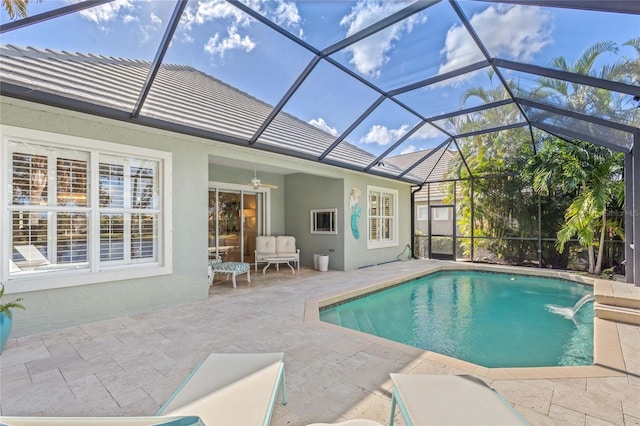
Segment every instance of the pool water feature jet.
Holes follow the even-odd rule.
[[[567,319],[573,320],[578,311],[585,305],[590,302],[595,301],[595,297],[591,294],[587,294],[577,301],[573,307],[565,307],[549,304],[545,307],[551,312],[555,314],[561,315]]]

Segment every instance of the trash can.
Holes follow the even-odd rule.
[[[328,269],[329,259],[329,255],[321,254],[318,257],[318,270],[321,272],[326,272]]]
[[[318,270],[318,257],[322,254],[316,253],[314,253],[313,256],[313,266],[314,270]]]

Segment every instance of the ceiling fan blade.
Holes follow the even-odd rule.
[[[262,187],[273,189],[278,189],[278,187],[279,186],[260,182],[262,181],[257,177],[257,176],[255,168],[254,169],[254,176],[251,180],[251,184],[254,190],[258,190],[261,186]]]

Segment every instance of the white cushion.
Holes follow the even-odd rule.
[[[260,256],[274,256],[276,253],[276,237],[272,236],[257,236],[256,239],[256,253]]]
[[[295,237],[291,236],[277,236],[276,239],[276,251],[279,256],[289,254],[296,254],[296,242]]]
[[[222,273],[232,273],[241,274],[249,271],[250,267],[249,263],[239,262],[222,262],[224,263],[211,264],[212,271]]]

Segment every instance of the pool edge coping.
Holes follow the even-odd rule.
[[[389,340],[376,336],[321,321],[319,315],[320,308],[394,286],[406,281],[441,271],[458,270],[476,270],[538,276],[564,279],[595,287],[596,278],[587,277],[569,272],[498,265],[453,263],[438,265],[427,265],[420,271],[399,275],[393,279],[359,285],[348,290],[330,293],[324,296],[305,299],[304,322],[325,327],[387,347],[415,356],[419,359],[435,362],[470,373],[482,376],[494,380],[558,379],[577,378],[619,377],[627,375],[620,339],[616,322],[599,318],[594,318],[594,364],[589,366],[527,367],[495,368],[486,367],[466,361]]]

